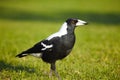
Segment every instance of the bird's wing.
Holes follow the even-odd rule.
[[[48,51],[51,51],[53,46],[51,42],[50,44],[50,41],[46,40],[42,40],[42,41],[36,44],[31,48],[23,52],[26,53],[30,54],[33,53],[40,53]]]
[[[43,53],[50,53],[52,50],[53,46],[50,41],[46,40],[42,40],[42,41],[36,44],[32,47],[27,50],[24,51],[16,56],[16,57],[20,57],[20,58],[25,56],[30,55],[37,57],[41,57]]]

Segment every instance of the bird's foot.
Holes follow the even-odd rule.
[[[62,80],[60,76],[57,72],[58,71],[50,70],[49,77],[50,79],[52,76],[54,72],[55,76],[59,79],[57,80]]]
[[[49,75],[50,79],[51,78],[53,73],[51,69]]]

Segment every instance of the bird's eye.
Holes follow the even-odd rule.
[[[76,24],[77,22],[77,20],[72,20],[71,22],[72,24]]]
[[[70,22],[73,24],[75,24],[75,21],[73,20]]]

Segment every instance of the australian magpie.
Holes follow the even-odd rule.
[[[74,45],[75,41],[75,36],[74,31],[76,27],[81,25],[85,25],[88,23],[86,22],[78,19],[72,18],[69,19],[67,19],[63,24],[59,31],[51,35],[47,38],[41,41],[36,44],[31,48],[24,51],[16,56],[17,57],[21,58],[22,57],[26,57],[24,56],[31,55],[39,58],[43,58],[41,59],[46,62],[51,64],[50,76],[51,74],[52,76],[52,73],[53,71],[58,78],[60,80],[60,76],[58,74],[56,70],[56,66],[55,65],[56,61],[64,58],[70,53]]]

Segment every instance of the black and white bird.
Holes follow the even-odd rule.
[[[64,22],[59,31],[51,35],[47,38],[41,41],[36,44],[31,48],[25,51],[24,51],[16,56],[17,57],[21,58],[22,57],[26,57],[24,56],[30,55],[40,58],[42,58],[42,60],[48,63],[50,63],[51,67],[50,74],[51,76],[53,71],[58,78],[60,80],[60,77],[56,70],[56,68],[55,64],[57,60],[60,60],[66,57],[71,51],[74,45],[75,41],[75,35],[74,31],[76,27],[76,26],[85,25],[88,23],[84,21],[77,19],[71,18],[69,19],[68,19]]]

